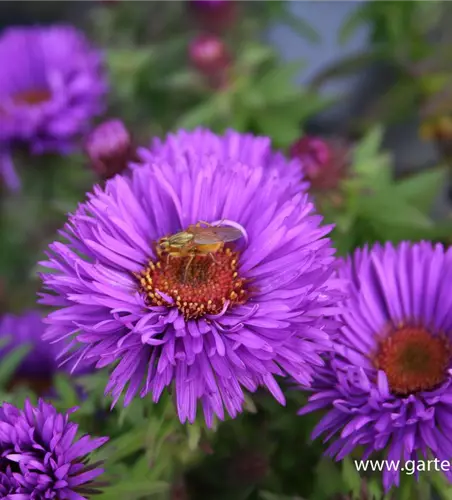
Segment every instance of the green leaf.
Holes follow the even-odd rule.
[[[384,226],[401,229],[405,228],[414,229],[430,229],[434,226],[431,220],[418,209],[397,196],[392,190],[387,189],[385,191],[371,195],[363,195],[359,200],[359,212],[369,220]]]
[[[306,20],[299,16],[297,16],[287,10],[284,10],[280,20],[289,27],[296,33],[301,37],[305,39],[314,44],[318,44],[321,40],[320,36],[317,32]]]
[[[358,495],[360,493],[362,480],[358,472],[355,467],[351,458],[348,457],[343,460],[342,465],[342,477],[348,489],[352,491],[354,495]]]
[[[348,18],[343,24],[339,32],[338,39],[340,44],[345,44],[356,31],[358,27],[362,25],[366,21],[362,7],[358,5],[352,13]]]
[[[337,78],[343,78],[350,75],[354,75],[364,67],[365,67],[379,59],[381,56],[380,52],[370,50],[362,53],[355,54],[341,58],[317,73],[310,83],[310,86],[315,87],[320,87],[326,83],[329,80]]]
[[[108,443],[100,449],[92,454],[96,458],[92,458],[93,461],[102,460],[108,460],[109,465],[116,463],[138,451],[143,449],[145,447],[147,434],[147,427],[141,426],[125,434],[124,434]]]
[[[252,84],[252,92],[260,96],[263,106],[274,105],[292,100],[299,97],[301,93],[301,88],[294,83],[295,76],[300,72],[301,66],[299,62],[295,62],[283,66],[274,68],[262,76],[260,76],[258,80]]]
[[[347,491],[347,488],[345,487],[341,472],[337,465],[331,460],[323,457],[318,464],[315,470],[315,474],[316,480],[313,498],[331,498],[341,492]],[[328,477],[328,481],[325,481],[325,477]]]
[[[300,136],[300,128],[299,121],[288,120],[288,117],[283,114],[279,114],[275,111],[269,113],[267,112],[260,114],[256,117],[256,125],[258,128],[258,133],[264,135],[269,136],[274,144],[278,148],[285,148],[295,141]]]
[[[127,480],[123,480],[115,484],[111,488],[105,489],[103,493],[96,495],[96,499],[101,500],[115,500],[127,498],[127,500],[150,499],[158,495],[161,495],[169,491],[169,487],[168,483],[161,481],[145,480],[129,482]]]
[[[20,364],[30,352],[32,348],[31,344],[27,343],[20,346],[15,349],[2,359],[0,363],[0,386],[5,386],[10,380],[16,370]]]
[[[200,439],[201,437],[201,429],[199,425],[193,424],[195,425],[191,425],[187,426],[188,440],[188,446],[191,451],[195,450],[198,448]]]
[[[59,406],[67,409],[78,406],[79,402],[79,398],[75,386],[74,379],[72,379],[68,376],[64,374],[59,373],[55,378],[54,383],[55,388],[58,395],[59,401]]]
[[[378,499],[383,497],[382,487],[382,483],[380,479],[374,478],[370,478],[370,479],[366,481],[366,485],[368,493],[370,498],[373,498]]]
[[[129,76],[150,62],[154,57],[156,53],[154,49],[148,46],[141,48],[136,47],[128,49],[114,49],[106,53],[107,66],[113,74],[129,74]]]
[[[137,398],[125,407],[121,407],[119,411],[119,415],[118,424],[120,427],[124,425],[127,420],[133,423],[131,424],[138,425],[145,421],[145,412],[144,401],[141,399]]]
[[[364,162],[370,158],[375,157],[378,153],[380,149],[382,143],[383,135],[383,128],[379,125],[374,126],[358,144],[354,149],[353,157],[354,163],[359,165],[360,162]]]
[[[423,212],[428,212],[431,208],[434,201],[439,191],[445,183],[447,179],[447,169],[440,167],[422,172],[413,175],[408,178],[398,181],[394,187],[396,195],[402,198]]]
[[[253,67],[261,65],[261,64],[270,60],[276,55],[274,49],[266,45],[259,44],[251,43],[247,44],[238,56],[238,66]]]
[[[205,124],[206,126],[214,124],[218,119],[219,114],[224,107],[221,99],[221,95],[217,94],[211,98],[192,108],[179,118],[176,128],[192,129]]]
[[[436,493],[439,495],[442,500],[450,500],[452,497],[452,486],[446,478],[442,472],[433,470],[429,472],[429,478],[434,488]]]

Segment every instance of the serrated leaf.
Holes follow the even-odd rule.
[[[30,352],[32,348],[32,344],[23,344],[10,352],[7,356],[3,357],[0,363],[0,386],[4,387],[9,381],[20,364]]]
[[[405,179],[399,180],[394,187],[396,195],[399,196],[423,212],[427,212],[431,207],[440,189],[445,183],[447,179],[447,170],[444,168],[436,168],[415,174]]]

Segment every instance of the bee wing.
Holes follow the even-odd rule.
[[[211,227],[207,228],[202,228],[203,230],[195,233],[194,238],[194,242],[197,244],[211,244],[223,242],[231,242],[240,239],[243,235],[241,231],[233,227]]]

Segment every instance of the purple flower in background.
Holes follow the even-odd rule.
[[[27,399],[23,410],[5,402],[0,407],[0,497],[6,499],[40,499],[85,500],[85,496],[100,492],[96,488],[101,485],[94,481],[104,470],[96,467],[101,464],[88,464],[87,455],[104,444],[109,438],[92,438],[86,435],[76,440],[77,425],[69,421],[69,416],[73,409],[64,415],[57,412],[53,406],[40,399],[36,408]]]
[[[29,346],[30,350],[17,368],[10,383],[10,387],[25,385],[41,395],[46,394],[52,387],[53,377],[58,370],[58,363],[56,358],[60,349],[42,339],[45,328],[41,315],[38,311],[28,311],[19,316],[10,314],[6,314],[0,317],[0,339],[8,336],[8,342],[6,346],[0,349],[0,360],[8,356],[13,350],[25,345]]]
[[[308,184],[303,182],[304,166],[298,158],[289,160],[282,153],[272,151],[271,141],[268,137],[239,133],[233,130],[226,131],[224,135],[218,135],[207,129],[198,128],[192,131],[181,130],[173,134],[169,134],[164,140],[155,138],[149,150],[144,148],[138,149],[138,154],[144,162],[150,162],[157,155],[163,159],[175,159],[179,156],[189,152],[205,156],[214,156],[223,162],[233,160],[243,163],[250,167],[263,167],[266,176],[271,177],[282,188],[284,183],[291,192],[296,193],[307,189]],[[230,161],[231,166],[236,164]]]
[[[41,154],[47,152],[67,153],[78,136],[86,131],[92,118],[103,110],[103,96],[106,91],[106,84],[102,70],[100,53],[92,49],[82,33],[69,26],[62,25],[47,27],[19,27],[6,29],[0,37],[0,65],[2,69],[0,75],[0,172],[9,188],[17,189],[20,183],[12,164],[10,155],[11,149],[15,144],[27,146],[32,154]]]
[[[265,166],[243,164],[225,153],[217,158],[169,147],[169,155],[148,156],[149,162],[131,170],[130,176],[117,176],[106,183],[105,190],[97,187],[72,217],[62,233],[67,243],[55,242],[50,247],[49,260],[41,264],[53,271],[42,275],[45,289],[40,302],[57,308],[46,318],[49,325],[45,338],[51,341],[70,339],[78,352],[74,358],[96,362],[99,368],[119,362],[112,372],[105,392],[113,394],[114,402],[125,392],[124,404],[128,405],[138,393],[143,397],[150,393],[157,402],[166,387],[173,384],[180,421],[194,421],[198,402],[202,404],[207,424],[212,425],[214,415],[224,419],[224,407],[233,418],[243,409],[244,390],[254,391],[260,386],[266,387],[281,404],[285,399],[274,377],[288,375],[309,386],[315,367],[322,365],[321,353],[330,347],[330,336],[338,326],[334,318],[339,284],[331,277],[334,258],[330,240],[324,237],[332,227],[320,226],[321,217],[313,214],[313,207],[306,194],[290,192],[284,182],[278,183]],[[158,253],[159,239],[187,229],[199,221],[233,227],[241,237],[209,254],[183,257]]]
[[[388,242],[384,247],[377,245],[370,249],[358,250],[340,267],[340,277],[350,280],[350,295],[344,305],[342,334],[335,340],[335,353],[326,367],[320,369],[314,384],[314,394],[301,414],[320,409],[328,410],[315,429],[312,438],[324,434],[332,443],[326,452],[340,461],[356,447],[363,447],[365,460],[374,452],[385,450],[387,460],[415,460],[421,455],[430,454],[440,460],[449,460],[452,455],[452,380],[451,376],[452,298],[449,285],[452,278],[452,249],[445,250],[442,245],[424,242],[417,244],[404,242],[395,248]],[[386,469],[383,473],[383,481],[386,489],[399,484],[399,471]]]

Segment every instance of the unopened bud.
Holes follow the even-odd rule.
[[[233,25],[237,17],[237,3],[232,0],[189,0],[188,5],[198,25],[204,30],[211,32],[219,32],[224,31]]]
[[[130,134],[121,120],[113,119],[102,123],[93,130],[87,140],[85,148],[93,169],[102,179],[108,179],[121,172],[127,167],[128,162],[132,159],[133,151],[132,139]]]
[[[215,35],[202,34],[193,39],[189,47],[189,54],[191,62],[196,69],[205,74],[212,74],[221,72],[229,66],[231,59],[228,49],[222,40]]]
[[[322,191],[334,189],[338,187],[340,181],[345,177],[347,168],[349,163],[350,149],[344,142],[337,140],[323,139],[318,137],[308,136],[304,136],[295,142],[290,149],[290,156],[299,160],[302,164],[306,178],[310,181],[312,189]]]

